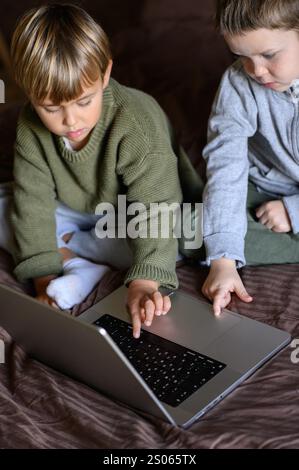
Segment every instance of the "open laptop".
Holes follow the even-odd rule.
[[[76,318],[39,302],[6,286],[0,285],[0,323],[30,355],[68,375],[81,381],[128,405],[180,426],[187,427],[206,412],[290,341],[290,334],[226,310],[219,317],[215,317],[210,304],[179,291],[172,296],[172,309],[166,316],[156,317],[150,328],[143,326],[140,339],[133,339],[130,319],[125,307],[126,287],[121,287]]]

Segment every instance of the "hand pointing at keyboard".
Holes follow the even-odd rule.
[[[142,322],[147,326],[151,326],[154,316],[158,316],[167,314],[171,307],[171,302],[169,296],[162,295],[162,293],[158,291],[159,285],[157,281],[147,280],[138,279],[133,281],[129,284],[127,300],[127,307],[132,318],[133,330],[133,336],[139,339]]]

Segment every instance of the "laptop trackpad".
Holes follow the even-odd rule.
[[[215,317],[211,305],[205,302],[179,291],[171,297],[172,305],[172,309],[166,316],[156,317],[153,322],[151,328],[143,327],[146,330],[187,347],[203,353],[203,349],[241,321],[239,316],[223,311],[219,317]]]

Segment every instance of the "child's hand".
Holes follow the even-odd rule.
[[[50,276],[45,276],[37,278],[34,279],[34,283],[36,292],[36,300],[51,306],[55,308],[59,308],[55,301],[50,297],[47,295],[46,291],[47,287],[51,280],[55,279],[58,276],[54,275],[48,275]]]
[[[42,293],[37,296],[36,295],[36,300],[37,300],[43,303],[51,306],[52,307],[59,309],[58,305],[56,303],[52,298],[48,296],[46,292],[44,293]]]
[[[215,315],[219,315],[221,313],[221,309],[226,307],[231,300],[231,293],[235,292],[240,299],[245,302],[251,302],[253,299],[247,292],[237,271],[235,263],[236,261],[224,258],[211,261],[211,266],[209,274],[202,288],[202,292],[209,300],[213,302],[213,308]]]
[[[292,231],[291,222],[288,213],[282,200],[275,200],[263,203],[256,211],[256,215],[260,223],[264,225],[269,229],[275,232],[282,233],[286,233]]]
[[[158,290],[159,284],[155,281],[138,279],[131,282],[128,288],[127,306],[132,318],[133,328],[133,336],[139,339],[141,327],[141,323],[145,323],[146,326],[150,326],[155,315],[159,316],[161,314],[165,315],[171,308],[171,302],[169,296],[163,296]]]

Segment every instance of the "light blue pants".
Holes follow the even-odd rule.
[[[100,264],[107,264],[118,269],[127,269],[131,266],[133,258],[126,238],[117,238],[113,239],[109,238],[99,239],[95,233],[95,226],[100,216],[75,211],[59,202],[55,213],[56,223],[56,230],[57,244],[58,248],[63,247],[67,247],[79,256]],[[13,233],[11,225],[9,221],[9,207],[12,200],[12,183],[1,183],[0,188],[0,247],[10,253],[13,253]],[[68,244],[61,239],[67,233],[74,233]]]

